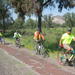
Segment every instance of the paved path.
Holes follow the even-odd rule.
[[[8,46],[4,45],[6,46],[0,45],[0,49],[1,48],[5,50],[10,54],[23,62],[29,65],[29,67],[36,71],[37,72],[41,75],[75,75],[75,71],[74,68],[68,68],[70,67],[64,68],[63,66],[63,68],[60,66],[54,64],[54,61],[52,65],[52,62],[49,62],[52,60],[42,58],[42,57],[36,55],[30,51],[26,50],[28,49],[22,48],[21,49],[14,47],[16,46],[11,47],[13,46]]]

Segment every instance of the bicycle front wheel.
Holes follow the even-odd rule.
[[[57,55],[57,57],[59,64],[65,65],[67,60],[66,55],[64,52],[65,51],[59,51]]]

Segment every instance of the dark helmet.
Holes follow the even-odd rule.
[[[72,28],[68,28],[68,32],[71,32],[72,30]]]

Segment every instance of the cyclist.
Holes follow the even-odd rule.
[[[2,45],[3,39],[3,35],[1,31],[0,32],[0,41]]]
[[[45,39],[43,34],[38,31],[37,30],[34,34],[34,38],[32,39],[34,39],[36,43],[36,47],[37,51],[36,53],[37,53],[39,52],[39,53],[40,55],[39,49],[38,51],[38,45],[40,47],[43,43],[43,42]]]
[[[59,46],[67,50],[66,53],[70,52],[75,53],[75,50],[71,47],[71,43],[74,39],[75,42],[75,37],[74,36],[71,32],[73,31],[71,30],[73,29],[69,28],[66,33],[63,34],[59,42]]]
[[[72,50],[74,53],[75,50],[71,47],[70,43],[71,45],[72,40],[74,40],[75,42],[75,37],[74,36],[71,32],[73,31],[71,30],[73,29],[69,28],[66,33],[63,34],[60,40],[59,45],[59,46],[64,48],[65,49],[69,51],[70,50]]]
[[[15,32],[13,37],[15,38],[15,43],[18,44],[20,43],[21,34],[17,31]]]

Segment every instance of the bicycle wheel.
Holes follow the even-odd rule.
[[[49,51],[44,48],[43,56],[44,58],[49,57],[48,51],[49,53]]]
[[[57,57],[59,64],[65,65],[68,60],[66,57],[65,52],[63,51],[59,51],[57,55],[59,55]]]
[[[70,66],[74,66],[75,68],[75,55],[71,55],[70,58],[71,58],[69,62],[71,62],[69,64]]]
[[[16,39],[16,46],[20,48],[21,44],[20,46],[20,39]]]
[[[66,51],[60,51],[58,54],[58,60],[60,64],[67,66],[72,66],[73,65],[72,62],[73,55],[69,52],[71,51],[64,52]]]
[[[73,61],[73,63],[72,61],[74,68],[75,66],[75,56]]]
[[[40,45],[38,43],[36,46],[36,54],[40,55]]]

